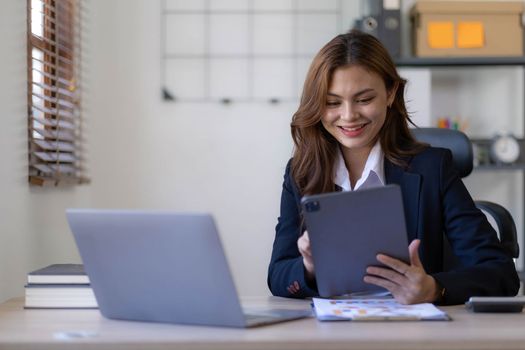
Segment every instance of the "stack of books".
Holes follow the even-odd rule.
[[[98,306],[90,284],[88,276],[84,272],[83,265],[79,264],[55,264],[30,272],[27,277],[27,283],[25,287],[25,308],[97,308]]]

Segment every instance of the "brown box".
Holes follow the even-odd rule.
[[[523,34],[522,21],[523,3],[515,1],[420,1],[411,8],[412,30],[412,38],[414,55],[420,57],[451,57],[474,56],[523,56]]]

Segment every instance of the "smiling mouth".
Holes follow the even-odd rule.
[[[349,127],[337,126],[344,131],[351,132],[353,132],[358,131],[362,129],[366,126],[368,125],[368,123],[353,127]]]

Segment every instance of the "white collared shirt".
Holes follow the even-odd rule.
[[[345,164],[344,158],[340,149],[339,148],[334,167],[334,183],[339,186],[345,191],[348,191],[373,187],[383,186],[385,185],[384,164],[384,154],[378,140],[371,150],[366,162],[361,176],[356,183],[354,188],[352,188],[348,171]]]

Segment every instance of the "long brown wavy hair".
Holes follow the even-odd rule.
[[[392,104],[387,110],[385,122],[379,133],[380,144],[387,159],[397,165],[405,167],[407,158],[420,152],[425,146],[414,139],[409,130],[408,123],[412,123],[405,106],[404,95],[406,80],[400,77],[392,59],[383,45],[374,36],[355,30],[339,35],[324,46],[313,59],[306,77],[299,107],[292,119],[291,126],[292,137],[295,145],[291,165],[291,174],[297,185],[301,195],[314,194],[334,191],[333,171],[338,144],[337,140],[323,128],[321,119],[325,111],[328,91],[334,71],[339,68],[350,65],[359,65],[379,75],[383,80],[388,92],[397,85],[396,95]]]

